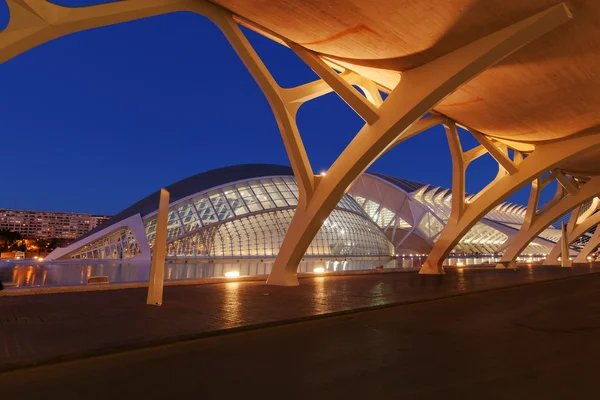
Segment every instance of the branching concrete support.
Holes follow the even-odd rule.
[[[319,181],[313,196],[306,201],[307,206],[297,209],[270,276],[267,283],[278,285],[297,285],[296,270],[307,248],[324,221],[337,204],[353,181],[394,144],[407,137],[403,132],[410,132],[411,126],[445,97],[483,71],[526,44],[570,19],[571,15],[567,8],[562,4],[495,33],[420,67],[404,72],[400,83],[376,111],[376,116],[363,101],[355,99],[356,93],[343,82],[333,70],[325,68],[322,61],[312,53],[300,47],[292,47],[317,73],[337,91],[339,95],[365,119],[366,124]]]
[[[598,208],[598,198],[594,198],[592,205],[585,212],[581,213],[581,206],[574,210],[569,221],[567,228],[567,243],[569,246],[572,244],[589,230],[600,223],[600,213],[594,213]],[[563,243],[562,245],[562,239],[556,243],[546,258],[544,262],[545,265],[556,265],[558,262],[558,257],[561,253]],[[598,245],[594,246],[586,253],[586,249],[590,243],[596,235],[595,233],[590,240],[574,260],[577,263],[582,263],[587,262],[587,257]]]
[[[6,0],[9,8],[10,18],[8,25],[5,30],[0,33],[0,64],[34,47],[54,39],[71,33],[93,28],[124,22],[177,11],[184,10],[187,2],[179,0],[130,0],[83,7],[65,7],[43,0]]]
[[[554,180],[556,173],[554,172],[544,177],[538,177],[531,182],[530,196],[529,197],[523,223],[520,230],[529,230],[531,226],[538,214],[539,197],[543,189]],[[563,198],[565,194],[563,187],[558,185],[555,194],[548,204],[556,204],[556,202]],[[511,240],[506,242],[499,250],[499,252],[504,252],[514,239],[513,237]],[[496,268],[503,269],[508,267],[501,263],[498,263]],[[512,269],[516,265],[509,265]]]
[[[555,202],[551,201],[539,210],[533,222],[530,226],[522,228],[508,247],[500,262],[504,267],[515,267],[514,263],[517,257],[527,246],[530,242],[552,223],[581,204],[597,196],[600,192],[600,177],[594,177],[577,189],[577,192],[573,195],[568,195]],[[524,164],[533,156],[530,156],[522,163]],[[547,207],[550,203],[552,205]]]
[[[294,90],[285,90],[279,87],[241,32],[229,11],[202,0],[131,0],[86,7],[72,8],[54,5],[43,0],[8,0],[11,16],[8,27],[0,36],[0,60],[4,61],[28,49],[59,36],[85,29],[176,11],[192,11],[211,18],[223,32],[265,94],[275,114],[291,164],[299,186],[299,204],[268,281],[277,285],[297,285],[296,272],[298,265],[319,228],[352,183],[373,162],[393,146],[428,127],[429,123],[419,120],[447,96],[483,71],[525,45],[571,19],[571,11],[562,3],[483,38],[419,67],[403,72],[400,82],[383,103],[374,83],[363,78],[353,83],[352,74],[339,74],[333,70],[317,55],[292,42],[286,42],[321,78],[365,120],[366,124],[337,159],[324,177],[315,177],[295,122],[296,112],[301,103],[328,91],[320,81],[295,89],[295,93],[305,92],[304,96],[292,95]],[[500,195],[494,183],[473,199],[468,208],[462,198],[464,215],[453,220],[455,226],[442,234],[441,244],[423,271],[440,271],[443,258],[447,255],[446,247],[453,242],[457,232],[465,233],[475,222],[470,210],[481,210],[493,205]],[[531,156],[519,164],[516,160],[508,164],[506,146],[494,145],[485,137],[480,148],[465,157],[475,157],[485,149],[497,158],[502,167],[497,180],[516,190],[537,173],[535,168],[527,162]],[[558,164],[555,146],[547,145],[537,158],[548,156]],[[582,143],[573,138],[571,149],[566,151],[566,158],[578,153]],[[352,83],[359,86],[365,91],[366,97],[353,88]],[[585,144],[589,150],[594,148],[587,139]],[[516,173],[514,164],[520,167]]]
[[[598,226],[594,233],[575,259],[573,263],[584,263],[589,262],[588,257],[600,244],[600,229]]]
[[[442,263],[466,232],[470,229],[486,214],[505,199],[532,181],[540,177],[547,171],[556,169],[560,164],[600,147],[600,132],[588,135],[569,138],[564,141],[537,145],[534,151],[516,166],[518,171],[513,174],[503,173],[504,168],[500,167],[498,176],[486,187],[470,200],[464,209],[462,217],[457,222],[449,221],[432,250],[420,273],[443,273]],[[547,223],[544,228],[558,218],[557,217]],[[511,243],[512,247],[519,241],[517,239]],[[519,250],[518,255],[526,246],[529,241]],[[534,216],[530,215],[527,219],[531,220]],[[575,207],[579,203],[575,203],[571,208]],[[542,228],[533,237],[541,232]],[[589,198],[594,197],[593,193]]]

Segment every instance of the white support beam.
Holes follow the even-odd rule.
[[[456,124],[452,123],[448,123],[444,125],[451,155],[452,161],[452,203],[449,223],[455,223],[461,219],[466,205],[465,192],[466,165],[464,161],[464,155]]]
[[[41,0],[8,0],[12,16],[7,29],[0,34],[0,61],[4,61],[28,49],[59,36],[85,29],[176,11],[191,11],[209,17],[223,32],[265,94],[276,117],[288,155],[300,189],[299,204],[267,283],[281,285],[297,285],[296,273],[298,265],[323,221],[335,207],[353,181],[393,145],[407,138],[413,125],[449,95],[485,70],[539,37],[570,20],[573,16],[566,5],[562,3],[482,38],[419,67],[402,72],[401,80],[380,107],[372,82],[364,85],[369,93],[366,99],[343,78],[323,62],[321,56],[293,43],[287,43],[367,122],[329,169],[327,175],[316,180],[295,122],[296,105],[289,107],[280,88],[241,32],[230,11],[203,0],[130,0],[87,7],[73,8],[52,5]],[[465,209],[465,214],[451,230],[445,229],[428,260],[436,259],[435,273],[440,272],[443,259],[447,254],[446,247],[463,234],[479,211],[495,205],[496,199],[502,197],[495,185],[505,183],[507,196],[539,172],[527,161],[549,155],[551,161],[541,162],[548,170],[559,164],[552,144],[547,144],[538,157],[528,156],[519,166],[519,171],[507,181],[500,170],[497,182],[480,192]],[[562,159],[566,159],[596,148],[595,135],[585,150],[580,149],[578,138],[570,140]]]
[[[446,123],[450,123],[451,121],[445,117],[435,114],[426,117],[421,119],[417,121],[399,135],[397,139],[390,144],[383,154],[386,153],[397,145],[406,140],[435,126]]]
[[[581,205],[574,210],[567,227],[568,239],[568,245],[572,244],[594,227],[600,224],[600,213],[589,213],[586,211],[580,215],[586,218],[582,218],[578,217],[581,207]],[[560,239],[551,250],[544,262],[545,265],[555,265],[558,261],[558,257],[561,253],[562,245],[562,239]],[[593,248],[586,254],[582,258],[581,256],[589,247],[586,245],[575,261],[578,262],[587,262],[586,258],[593,249]],[[596,229],[596,233],[600,231],[600,229]]]
[[[588,258],[593,251],[600,245],[600,227],[597,226],[595,231],[591,238],[588,241],[584,247],[577,256],[574,261],[574,263],[586,263],[594,260],[588,260]]]
[[[565,222],[562,222],[561,227],[561,256],[562,254],[561,263],[561,267],[571,267],[569,247],[568,240],[567,226]]]
[[[156,229],[149,280],[149,284],[147,298],[147,304],[151,305],[162,306],[163,294],[167,236],[167,231],[169,208],[169,201],[170,195],[168,191],[164,188],[160,190],[160,195]]]
[[[467,165],[471,163],[471,162],[488,153],[488,150],[482,145],[480,145],[465,152],[464,153],[464,163]]]
[[[592,178],[580,188],[576,195],[563,197],[550,207],[546,207],[539,211],[536,219],[528,228],[522,227],[518,234],[508,247],[500,262],[501,266],[511,266],[519,255],[529,244],[534,239],[552,223],[560,218],[583,203],[597,196],[600,192],[600,177],[597,176]],[[567,242],[561,245],[568,247],[569,243],[568,238]],[[550,257],[546,258],[550,263]],[[561,248],[561,252],[565,249]]]
[[[578,191],[578,187],[576,183],[562,172],[557,170],[556,173],[556,177],[558,181],[567,192],[571,195],[576,195]]]
[[[326,82],[330,85],[333,90],[369,125],[373,125],[379,118],[378,108],[361,94],[336,72],[331,68],[316,54],[293,42],[287,41],[286,44],[318,75]]]
[[[516,165],[509,157],[506,153],[499,148],[487,137],[481,133],[473,129],[469,129],[469,131],[475,138],[489,153],[510,175],[515,174],[518,170]]]
[[[334,90],[324,79],[320,79],[296,87],[290,88],[281,88],[281,94],[285,101],[289,103],[296,103],[300,105],[304,103],[325,95],[334,91]],[[345,80],[349,85],[368,86],[379,94],[375,85],[372,86],[367,83],[371,81],[351,71],[347,70],[338,75],[340,79]],[[378,102],[377,98],[374,98],[373,102]],[[370,90],[364,90],[368,93],[372,93]]]

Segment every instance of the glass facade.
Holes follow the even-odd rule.
[[[177,257],[276,257],[294,214],[294,209],[285,209],[259,213],[213,225],[168,244],[168,256]],[[348,211],[336,209],[327,219],[307,250],[306,256],[388,256],[392,254],[392,246],[376,226],[364,217]]]
[[[133,258],[140,253],[139,245],[133,232],[128,228],[120,228],[80,248],[75,252],[70,255],[70,259],[102,259],[125,260]]]
[[[404,229],[411,228],[411,224],[406,221],[397,213],[370,199],[368,200],[364,197],[357,195],[351,195],[352,197],[358,205],[362,207],[365,212],[382,230],[395,225],[400,228]]]
[[[436,237],[441,232],[444,227],[442,223],[429,212],[427,212],[422,218],[419,224],[419,228],[423,234],[432,239]]]
[[[190,197],[170,206],[167,230],[167,254],[171,257],[205,258],[216,257],[276,257],[298,203],[298,186],[293,178],[284,176],[256,179],[232,184]],[[327,219],[308,249],[306,256],[391,256],[394,248],[382,232],[367,216],[361,207],[350,196],[345,195],[331,215]],[[148,243],[153,246],[156,230],[156,214],[151,214],[144,222]],[[386,219],[390,217],[386,214],[381,217]]]
[[[349,189],[351,194],[356,202],[363,208],[365,212],[384,232],[389,231],[390,227],[402,228],[406,230],[412,228],[410,223],[404,220],[397,214],[380,204],[385,201],[390,204],[390,197],[396,198],[399,203],[403,197],[409,197],[411,201],[421,204],[427,211],[415,223],[415,232],[432,243],[436,242],[450,216],[452,204],[452,194],[450,190],[417,183],[415,190],[409,194],[399,190],[391,196],[385,187],[377,186],[377,174],[364,174],[358,182],[360,190]],[[507,234],[501,232],[488,224],[487,221],[501,224],[518,231],[523,224],[526,207],[510,203],[502,203],[489,212],[483,220],[472,227],[456,246],[453,252],[468,254],[495,254],[504,250],[504,245],[509,238]],[[535,254],[548,253],[552,244],[532,242],[522,253],[527,254]],[[551,226],[545,229],[539,236],[552,242],[557,242],[560,238],[560,231]],[[386,181],[397,186],[396,178],[386,177]],[[472,197],[467,195],[466,198],[467,204]],[[396,243],[392,234],[392,241]]]

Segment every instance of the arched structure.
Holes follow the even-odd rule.
[[[583,263],[588,262],[587,258],[598,245],[598,238],[600,234],[596,228],[600,221],[600,213],[597,212],[600,205],[600,198],[594,197],[592,201],[585,202],[574,210],[571,213],[567,227],[567,245],[571,245],[588,233],[588,239],[582,242],[584,246],[575,257],[575,263]],[[543,264],[550,265],[557,264],[560,253],[561,255],[562,239],[556,243],[556,244],[546,258]]]
[[[431,251],[450,217],[452,196],[450,190],[387,175],[369,172],[359,177],[350,188],[348,192],[383,231],[393,244],[398,254],[407,253],[427,254]],[[487,214],[459,241],[453,251],[459,254],[501,254],[515,238],[524,222],[525,208],[513,203],[502,203]],[[560,238],[560,229],[549,226],[533,239],[522,252],[526,254],[547,254]]]
[[[511,243],[504,254],[500,262],[500,267],[514,266],[513,264],[516,258],[530,241],[553,222],[575,209],[581,204],[590,200],[600,194],[600,176],[594,176],[586,182],[582,182],[575,180],[569,181],[570,184],[565,184],[568,190],[558,184],[556,194],[552,200],[538,211],[537,205],[539,194],[543,185],[540,178],[533,186],[531,194],[525,223],[516,238]],[[576,232],[578,231],[576,224],[578,212],[574,212],[572,216],[570,225],[567,231]],[[589,226],[576,237],[578,237],[592,226]]]
[[[299,192],[291,167],[266,164],[248,164],[221,168],[201,173],[175,183],[142,199],[64,248],[57,249],[46,257],[46,261],[69,260],[105,260],[148,261],[157,254],[160,202],[161,194],[169,193],[165,208],[163,258],[189,262],[263,262],[276,257],[298,206]],[[323,224],[305,254],[304,259],[356,260],[361,259],[390,259],[396,254],[428,253],[447,222],[450,211],[448,190],[400,178],[369,172],[358,178]],[[457,245],[455,251],[461,254],[496,254],[516,236],[523,221],[523,213],[516,204],[504,203],[484,217]],[[547,253],[560,236],[559,230],[549,227],[524,250],[534,254]]]
[[[299,187],[298,206],[268,282],[279,285],[297,285],[296,268],[327,216],[334,210],[352,183],[379,157],[395,145],[436,124],[446,125],[453,160],[452,211],[421,272],[443,273],[442,262],[465,234],[509,195],[552,170],[578,177],[598,174],[600,103],[600,87],[595,75],[600,59],[595,51],[600,44],[600,29],[596,22],[600,14],[600,4],[594,0],[571,0],[572,10],[559,0],[506,1],[494,0],[473,4],[473,0],[420,1],[409,7],[401,1],[388,1],[375,6],[366,0],[342,0],[333,7],[307,6],[303,0],[275,0],[266,8],[261,0],[132,0],[80,8],[61,7],[42,0],[7,0],[12,15],[6,30],[0,34],[0,62],[42,43],[71,32],[174,11],[191,11],[207,16],[221,29],[263,91],[274,112]],[[334,90],[366,123],[323,176],[314,175],[295,122],[296,111],[303,103]],[[238,22],[293,49],[322,79],[289,90],[279,87],[239,29]],[[465,170],[470,161],[488,152],[499,164],[498,178],[467,202],[465,196]],[[463,153],[456,129],[457,124],[469,129],[481,146]],[[378,89],[390,93],[383,102]],[[573,19],[573,10],[578,15],[576,23],[565,24]],[[352,85],[360,86],[367,94],[363,96]],[[527,44],[527,51],[518,51]]]
[[[199,174],[170,185],[166,189],[171,195],[168,210],[166,237],[166,258],[215,260],[222,259],[270,259],[277,255],[298,203],[298,189],[291,168],[277,165],[251,164],[220,168]],[[155,192],[124,210],[105,223],[64,248],[59,248],[46,257],[47,261],[68,259],[125,260],[148,260],[155,241],[160,192]],[[394,253],[393,247],[377,226],[352,198],[346,195],[326,220],[309,247],[305,257],[364,258],[391,258]]]
[[[573,263],[585,263],[590,261],[594,261],[597,257],[591,256],[594,251],[600,246],[600,229],[596,226],[593,233],[589,238],[584,246],[576,257]]]

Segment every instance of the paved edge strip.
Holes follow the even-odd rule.
[[[442,296],[436,296],[413,300],[408,300],[379,305],[369,306],[293,318],[241,326],[237,327],[156,339],[113,346],[111,347],[88,350],[51,357],[38,361],[9,364],[5,366],[0,366],[0,376],[7,373],[70,362],[136,351],[189,342],[213,337],[229,335],[268,328],[294,324],[371,311],[416,304],[432,302],[460,297],[505,290],[517,289],[532,285],[552,283],[564,280],[583,278],[587,276],[600,274],[600,270],[573,276],[566,276],[530,282],[525,282],[507,286],[501,286],[463,292],[452,293]]]
[[[76,293],[117,290],[147,288],[149,283],[146,281],[137,281],[139,282],[79,285],[65,286],[31,287],[16,288],[10,287],[0,292],[0,297],[4,297],[68,293]],[[308,273],[302,273],[298,274],[298,279],[310,279],[318,277],[334,277],[371,275],[397,273],[414,273],[420,270],[417,268],[391,268],[382,270],[365,270],[329,272],[320,274]],[[256,276],[248,276],[231,279],[232,278],[214,278],[175,280],[165,280],[164,287],[217,284],[232,282],[254,282],[259,281],[266,282],[267,275],[258,275]]]

